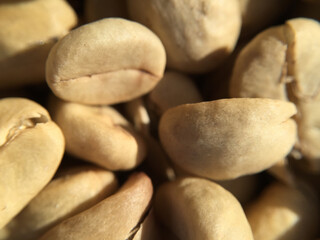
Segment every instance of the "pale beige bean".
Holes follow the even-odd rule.
[[[292,188],[280,183],[274,183],[267,187],[259,198],[249,206],[246,212],[248,219],[252,229],[255,240],[272,240],[277,239],[286,240],[290,240],[313,239],[316,235],[318,231],[320,222],[319,219],[319,207],[315,198],[310,192],[296,188]]]
[[[288,53],[289,57],[288,68],[289,74],[294,78],[290,89],[289,87],[289,94],[293,95],[292,100],[297,106],[299,113],[297,117],[299,140],[298,148],[302,154],[307,158],[310,169],[315,171],[320,172],[320,131],[319,127],[320,113],[319,109],[320,105],[320,57],[319,59],[320,51],[320,23],[314,20],[301,18],[299,19],[294,19],[287,22],[286,26],[289,37],[289,49]]]
[[[288,75],[293,78],[292,85],[292,94],[301,101],[313,99],[318,97],[320,88],[319,72],[320,62],[319,56],[320,52],[320,47],[319,43],[320,39],[320,23],[316,20],[304,18],[295,18],[287,21],[284,26],[284,30],[287,38],[288,50]]]
[[[165,183],[157,190],[155,200],[155,213],[157,218],[181,240],[193,240],[197,239],[206,240],[219,239],[232,240],[237,239],[242,240],[253,240],[251,229],[241,206],[232,194],[214,182],[199,178],[184,178],[171,182]]]
[[[51,179],[58,168],[64,152],[65,144],[63,135],[60,129],[51,119],[47,111],[40,105],[30,100],[21,98],[6,98],[0,100],[0,177],[0,229],[5,225],[27,205],[41,190]]]
[[[152,109],[156,113],[160,116],[168,109],[182,104],[190,103],[194,103],[203,101],[201,94],[197,88],[197,87],[193,80],[185,75],[178,72],[172,71],[167,71],[159,83],[148,95],[148,100],[149,104]]]
[[[164,47],[158,37],[152,32],[141,24],[128,20],[117,18],[108,18],[84,25],[72,31],[55,45],[50,52],[46,65],[46,79],[49,86],[56,96],[65,100],[89,104],[111,104],[128,101],[140,96],[148,92],[155,87],[155,86],[162,77],[165,65],[166,59]]]
[[[161,118],[159,128],[159,134],[162,145],[174,163],[183,169],[193,174],[204,177],[217,180],[225,180],[235,178],[244,175],[256,173],[264,170],[270,167],[278,161],[284,158],[291,150],[296,140],[296,123],[290,118],[297,112],[294,104],[280,100],[266,99],[238,98],[240,99],[224,99],[213,101],[191,104],[181,105],[177,107],[169,109]]]
[[[32,83],[45,82],[45,62],[51,48],[56,41],[55,39],[60,38],[67,33],[71,28],[75,26],[77,22],[77,18],[76,14],[66,1],[62,0],[34,0],[30,1],[5,1],[5,3],[0,2],[0,88],[16,87]]]
[[[146,148],[143,138],[136,132],[128,121],[118,112],[113,108],[109,106],[92,106],[69,102],[62,101],[57,98],[53,98],[51,104],[50,110],[54,119],[60,126],[66,138],[66,151],[82,159],[93,163],[110,170],[128,170],[133,168],[140,164],[146,155]]]
[[[21,213],[7,224],[0,232],[0,239],[4,240],[16,240],[21,239],[30,240],[38,238],[52,227],[58,224],[64,220],[89,208],[96,204],[116,191],[118,184],[115,175],[111,172],[90,166],[80,167],[72,168],[53,180],[25,207]]]
[[[279,99],[291,101],[296,104],[299,113],[296,117],[298,128],[299,141],[297,142],[296,147],[307,160],[311,170],[320,171],[320,133],[318,125],[320,114],[318,110],[320,106],[320,75],[319,71],[320,65],[320,60],[318,56],[320,55],[320,23],[314,20],[303,18],[290,19],[283,25],[271,28],[264,31],[256,37],[243,49],[238,57],[234,68],[230,86],[230,93],[232,97],[262,97]]]
[[[215,0],[189,0],[185,1],[175,0],[164,2],[160,0],[152,0],[148,1],[138,0],[128,0],[128,11],[131,18],[147,26],[157,34],[165,46],[168,57],[168,67],[185,72],[194,73],[206,72],[211,70],[221,64],[232,51],[238,38],[241,26],[241,15],[238,0],[219,1]]]
[[[64,221],[60,224],[50,230],[40,239],[43,240],[68,240],[75,239],[116,240],[123,240],[131,236],[131,232],[139,223],[146,212],[150,203],[153,191],[152,184],[148,176],[143,173],[138,173],[131,176],[118,192],[102,201],[96,205],[89,209]]]
[[[274,27],[266,30],[259,34],[242,49],[236,60],[230,83],[230,97],[260,97],[287,100],[286,85],[289,80],[287,74],[287,65],[286,61],[287,50],[287,46],[284,33],[282,27]]]

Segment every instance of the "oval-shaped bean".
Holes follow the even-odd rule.
[[[117,18],[108,18],[84,25],[72,31],[55,45],[50,52],[46,65],[46,79],[49,86],[56,96],[65,100],[89,104],[112,104],[131,100],[148,92],[155,86],[162,77],[165,65],[166,59],[164,47],[158,37],[152,32],[141,24],[128,20]]]
[[[240,203],[236,200],[232,194],[217,184],[208,180],[197,178],[182,178],[174,181],[165,183],[157,190],[155,198],[155,213],[161,223],[172,231],[179,239],[190,240],[198,239],[205,240],[219,239],[232,240],[237,239],[242,240],[253,240],[252,233],[250,227]]]
[[[60,129],[51,119],[47,111],[40,105],[30,100],[21,98],[6,98],[0,100],[0,184],[0,229],[5,225],[27,205],[42,189],[51,179],[56,171],[59,165],[65,150],[65,144],[64,137]]]
[[[64,221],[60,224],[50,230],[39,239],[44,240],[54,240],[89,239],[102,240],[106,239],[110,240],[127,239],[131,236],[131,232],[141,220],[147,210],[151,200],[153,190],[151,181],[148,176],[143,173],[138,173],[132,175],[120,189],[120,190],[113,195],[103,200],[99,203],[87,210]]]
[[[270,167],[278,161],[284,158],[291,150],[296,140],[296,125],[293,119],[289,119],[297,112],[294,104],[283,101],[270,99],[260,99],[241,98],[237,99],[223,99],[214,101],[191,104],[187,104],[172,108],[165,112],[160,121],[159,130],[159,134],[162,145],[171,158],[173,162],[183,169],[193,174],[204,177],[217,180],[223,180],[235,178],[240,176],[259,172]]]
[[[320,133],[318,123],[320,118],[320,114],[318,110],[320,106],[320,75],[319,71],[320,65],[320,61],[319,57],[320,51],[320,26],[319,22],[312,19],[302,18],[289,19],[284,25],[275,27],[265,30],[248,43],[246,47],[242,50],[237,59],[234,67],[230,85],[230,93],[231,97],[261,97],[279,99],[290,101],[296,104],[299,113],[296,117],[299,140],[295,146],[307,160],[307,165],[313,170],[320,172]]]
[[[128,170],[133,168],[140,164],[146,155],[146,148],[143,138],[136,132],[128,121],[118,112],[110,106],[93,106],[63,101],[53,97],[50,110],[53,118],[61,128],[66,138],[66,151],[80,158],[93,163],[110,170]]]
[[[30,240],[39,238],[43,234],[51,228],[64,220],[89,208],[96,204],[116,191],[118,185],[116,177],[112,172],[90,166],[70,168],[69,170],[62,173],[59,177],[52,180],[23,210],[0,231],[0,239],[5,240],[16,240],[21,239]]]
[[[145,25],[157,34],[165,46],[168,57],[168,66],[174,69],[190,73],[196,73],[207,72],[221,64],[232,51],[237,41],[241,26],[241,15],[238,0],[219,1],[215,0],[184,0],[186,1],[174,0],[164,2],[160,0],[151,0],[147,1],[139,0],[132,0],[127,1],[129,14],[131,18]]]
[[[234,66],[232,76],[230,82],[230,97],[250,97],[255,98],[260,97],[287,100],[286,87],[287,78],[286,71],[286,61],[287,47],[284,33],[282,27],[274,27],[266,30],[259,34],[253,39],[242,49],[237,58]]]
[[[291,240],[312,239],[316,236],[319,229],[319,206],[314,195],[307,191],[300,190],[302,189],[290,187],[280,183],[274,183],[267,187],[258,199],[248,206],[246,213],[253,232],[254,238],[256,240],[271,240],[276,239]]]
[[[75,26],[77,22],[77,18],[76,14],[70,5],[64,0],[34,0],[30,1],[0,1],[0,88],[17,87],[33,83],[44,82],[45,76],[45,62],[51,48],[57,39],[68,33],[71,28]]]

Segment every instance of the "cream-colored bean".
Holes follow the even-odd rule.
[[[5,1],[5,3],[0,2],[0,88],[16,87],[32,83],[44,82],[45,78],[45,62],[51,48],[56,41],[55,39],[59,38],[66,34],[70,29],[76,25],[77,21],[77,17],[74,11],[65,0],[33,0],[31,1]]]
[[[287,80],[286,69],[286,64],[287,46],[285,42],[285,37],[282,28],[274,27],[266,30],[259,34],[243,48],[237,58],[233,71],[230,83],[230,97],[258,97],[271,98],[283,100],[287,100],[286,87]]]
[[[157,190],[155,200],[155,213],[160,222],[173,232],[179,239],[190,240],[200,239],[205,240],[219,239],[232,240],[237,239],[242,240],[248,240],[253,239],[252,233],[248,222],[241,206],[232,194],[214,182],[199,178],[182,178],[175,181],[165,183]]]
[[[297,188],[292,188],[280,183],[274,183],[267,187],[259,198],[249,206],[246,212],[248,219],[252,229],[255,240],[272,240],[277,239],[286,240],[290,240],[313,239],[316,235],[318,231],[320,222],[319,219],[319,207],[315,198],[310,192],[306,191],[305,192]]]
[[[166,59],[164,47],[158,37],[152,32],[141,24],[128,20],[117,18],[108,18],[84,25],[72,31],[55,45],[50,52],[46,65],[46,79],[49,86],[56,96],[65,100],[89,104],[111,104],[128,101],[145,94],[155,87],[155,86],[162,77],[165,65]]]
[[[118,240],[127,239],[132,234],[131,232],[139,223],[147,210],[151,200],[153,190],[151,180],[143,173],[138,173],[131,176],[118,192],[102,201],[91,208],[64,221],[60,224],[50,230],[39,239],[44,240],[69,240],[73,239]]]
[[[11,126],[5,124],[8,113],[14,112],[21,116],[22,104],[14,108],[7,104],[0,116],[0,239],[39,239],[38,235],[27,236],[26,229],[32,227],[48,230],[41,240],[77,239],[126,240],[207,240],[249,240],[253,239],[250,223],[255,231],[274,240],[288,237],[291,232],[300,240],[319,239],[319,202],[315,203],[312,196],[301,190],[284,186],[271,192],[269,198],[259,205],[255,202],[249,224],[240,205],[252,200],[257,186],[271,181],[270,173],[292,187],[301,179],[319,190],[319,175],[304,171],[306,161],[293,161],[292,156],[307,158],[313,169],[320,169],[320,123],[319,64],[319,22],[293,19],[260,35],[254,40],[253,51],[246,46],[247,56],[237,61],[233,77],[251,79],[237,83],[232,91],[246,92],[245,99],[228,99],[229,81],[238,50],[234,49],[241,28],[241,40],[249,41],[245,37],[270,24],[295,15],[278,15],[282,7],[290,3],[289,9],[306,3],[313,4],[312,14],[317,14],[318,0],[270,1],[248,0],[146,0],[0,0],[0,55],[3,41],[7,36],[1,35],[2,30],[10,31],[16,38],[6,44],[15,46],[5,47],[13,53],[2,61],[0,56],[0,96],[28,96],[46,106],[47,86],[27,86],[22,89],[6,89],[43,80],[46,70],[48,84],[58,99],[51,102],[52,118],[61,120],[62,134],[42,110],[36,111]],[[108,179],[103,169],[99,169],[99,174],[80,173],[77,169],[82,159],[116,172],[121,184],[135,168],[148,172],[153,183],[143,174],[131,178],[118,193],[107,197],[102,193],[87,202],[91,195],[86,192],[99,192]],[[67,1],[78,11],[80,23],[92,22],[77,28],[51,48],[72,27],[67,27],[63,33],[51,32],[70,23]],[[66,132],[67,152],[54,179],[47,185],[60,161],[48,157],[62,153],[58,140]],[[124,17],[125,6],[128,1],[132,18],[148,27],[128,20],[115,18],[91,22],[105,15],[97,15],[97,10],[115,17]],[[11,204],[20,201],[14,217],[3,216],[4,202]],[[181,85],[173,79],[166,81],[171,73],[181,80],[186,77],[188,72],[202,93],[196,93],[195,85],[188,79]],[[1,12],[1,6],[16,5],[17,15]],[[262,209],[270,206],[270,202],[281,202],[279,209],[269,212]],[[14,53],[24,40],[35,42]],[[9,16],[11,20],[6,26],[1,26],[1,18]],[[288,228],[290,233],[279,236],[279,227]],[[47,39],[37,40],[47,31],[54,34]],[[247,99],[249,97],[274,98],[285,102],[266,99]],[[210,70],[210,85],[203,82]],[[37,10],[22,8],[36,3]],[[45,59],[52,49],[45,71]],[[152,197],[152,186],[158,191],[156,196]],[[243,48],[242,42],[235,47],[239,50]],[[213,102],[200,102],[214,99],[223,99]],[[63,174],[66,166],[73,168]],[[44,229],[56,217],[60,218]],[[26,21],[18,24],[20,16]],[[10,197],[2,193],[10,190]],[[159,128],[160,115],[164,115]],[[288,169],[285,159],[290,159]],[[241,27],[241,3],[243,23]],[[166,66],[165,53],[169,60]],[[265,170],[263,174],[252,174]]]
[[[297,112],[294,104],[283,101],[270,99],[264,99],[240,98],[238,99],[223,99],[214,101],[191,104],[187,104],[172,108],[165,112],[160,121],[159,130],[159,134],[162,145],[174,163],[183,169],[193,174],[204,177],[217,180],[225,180],[235,178],[244,175],[256,173],[265,170],[286,156],[292,148],[296,139],[296,123],[290,118]]]
[[[78,167],[72,168],[53,180],[38,194],[32,200],[22,211],[0,231],[0,239],[5,240],[17,240],[21,239],[30,240],[38,238],[52,227],[58,224],[64,220],[85,210],[91,207],[115,192],[118,184],[115,175],[111,172],[90,166]]]
[[[286,100],[294,102],[297,106],[298,112],[296,119],[298,126],[298,130],[299,140],[296,145],[297,149],[308,159],[308,163],[313,170],[320,171],[320,133],[318,125],[320,114],[318,110],[320,106],[320,76],[319,72],[320,66],[320,60],[318,56],[320,55],[320,23],[314,20],[303,18],[290,19],[283,25],[271,28],[264,31],[256,37],[243,49],[238,57],[234,68],[230,86],[230,93],[232,97],[262,97]]]
[[[172,71],[167,71],[159,83],[148,95],[148,100],[150,107],[156,114],[161,115],[170,108],[183,104],[190,103],[194,103],[203,101],[201,94],[197,88],[196,84],[194,83],[192,79],[178,72]]]
[[[63,156],[65,144],[63,135],[60,129],[51,119],[47,111],[40,105],[30,100],[21,98],[6,98],[0,100],[0,177],[0,229],[5,225],[27,205],[41,190],[52,178],[58,167]]]
[[[146,148],[143,138],[135,131],[131,125],[123,116],[110,106],[92,106],[69,102],[66,102],[54,97],[52,100],[50,109],[53,118],[60,126],[66,138],[66,151],[82,159],[93,163],[110,170],[128,170],[133,168],[140,164],[146,155]]]
[[[157,34],[165,46],[168,57],[168,67],[185,72],[193,73],[208,72],[221,64],[232,51],[238,38],[241,26],[241,15],[238,0],[219,1],[215,0],[211,1],[205,0],[190,0],[184,1],[176,0],[172,0],[165,3],[160,0],[145,1],[141,0],[127,0],[129,15],[133,19],[147,26]]]

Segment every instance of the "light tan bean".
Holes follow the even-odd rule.
[[[6,98],[0,100],[0,177],[0,229],[5,225],[27,205],[41,190],[51,179],[56,171],[59,165],[63,155],[65,147],[64,137],[60,129],[51,119],[47,111],[40,105],[30,100],[21,98]]]
[[[248,240],[253,239],[252,233],[248,222],[241,206],[232,194],[217,184],[201,178],[183,178],[172,182],[168,182],[164,184],[157,190],[155,200],[155,211],[156,217],[180,239],[189,240],[200,239],[204,240],[219,239],[232,240],[237,239],[242,240]]]
[[[142,25],[128,20],[117,18],[108,18],[84,25],[72,31],[55,45],[50,52],[46,65],[46,79],[49,86],[56,96],[65,100],[89,104],[112,104],[131,100],[148,92],[155,87],[155,86],[162,77],[166,60],[164,47],[158,37],[148,29]]]
[[[307,191],[305,192],[300,189],[292,188],[280,183],[275,183],[266,188],[261,196],[254,202],[250,205],[246,211],[247,217],[252,229],[255,240],[272,240],[276,239],[291,240],[311,239],[316,236],[320,222],[319,219],[319,209],[315,197]]]
[[[136,132],[128,121],[119,113],[113,108],[109,106],[92,106],[63,101],[53,97],[50,109],[54,120],[59,124],[66,138],[66,150],[75,156],[110,170],[128,170],[133,168],[140,164],[146,155],[146,148],[143,138]]]
[[[30,240],[39,238],[43,234],[51,228],[66,219],[91,207],[115,192],[118,184],[115,175],[111,172],[90,166],[84,167],[76,167],[64,172],[64,173],[50,182],[15,218],[0,231],[0,239],[5,240],[17,240],[21,239]]]
[[[314,20],[303,18],[290,19],[283,25],[271,28],[264,31],[257,36],[243,49],[238,57],[234,68],[230,86],[230,93],[232,97],[261,97],[287,100],[295,103],[299,114],[296,115],[299,139],[296,146],[303,156],[307,158],[310,169],[320,172],[320,133],[318,124],[320,117],[320,113],[318,110],[320,106],[320,60],[318,56],[320,55],[320,23]]]
[[[45,62],[51,48],[56,41],[55,39],[67,34],[70,29],[75,26],[77,22],[77,18],[76,14],[66,1],[62,0],[33,0],[31,1],[13,1],[4,3],[0,2],[0,88],[17,87],[32,83],[44,82],[45,76]]]
[[[146,212],[150,203],[153,191],[151,182],[147,175],[143,173],[139,173],[131,176],[118,192],[102,201],[96,205],[89,209],[64,221],[60,224],[50,230],[40,239],[43,240],[53,240],[86,239],[102,240],[106,239],[111,240],[126,239],[131,236],[131,232],[141,220],[142,217]]]
[[[232,51],[235,45],[239,35],[241,24],[240,8],[237,0],[219,1],[215,0],[211,1],[205,0],[188,0],[184,1],[176,0],[172,0],[165,3],[160,0],[152,0],[148,1],[138,0],[127,0],[129,14],[131,18],[147,26],[157,34],[165,46],[168,57],[168,67],[185,72],[194,73],[207,72],[221,64]]]
[[[161,118],[159,128],[159,134],[162,145],[174,163],[183,169],[193,174],[204,177],[217,180],[225,180],[235,178],[244,175],[256,173],[264,170],[270,167],[278,161],[284,158],[291,150],[296,139],[296,125],[293,119],[289,119],[297,112],[294,104],[279,100],[265,99],[261,99],[239,98],[240,99],[225,99],[208,102],[181,105],[177,107],[169,109]]]

